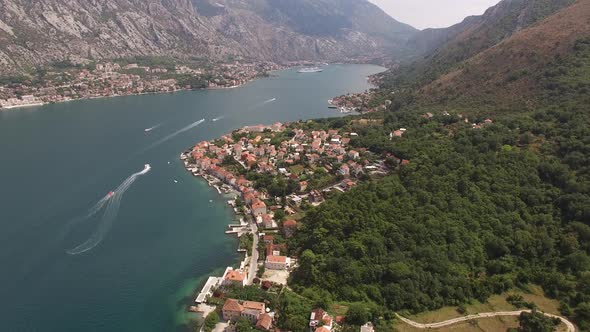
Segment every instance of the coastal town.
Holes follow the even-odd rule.
[[[287,287],[289,275],[297,266],[298,259],[288,249],[288,240],[296,234],[301,219],[307,208],[320,205],[332,195],[349,191],[361,182],[387,174],[398,165],[407,165],[409,161],[390,156],[393,164],[363,148],[355,148],[353,143],[358,133],[336,129],[318,128],[303,122],[248,126],[214,140],[201,142],[181,155],[186,169],[194,175],[203,178],[221,194],[231,197],[228,203],[233,207],[239,222],[228,226],[227,234],[236,234],[240,239],[240,251],[246,254],[238,268],[228,267],[221,277],[210,276],[188,311],[201,313],[205,318],[204,331],[237,331],[242,323],[259,330],[268,331],[276,326],[276,316],[280,314],[267,297],[266,293],[279,294]],[[335,330],[344,318],[332,316],[322,308],[313,308],[309,315],[309,327],[312,331],[325,332]],[[254,302],[252,296],[240,297],[246,294],[258,294],[256,299],[268,299]],[[370,332],[373,328],[369,325],[363,327],[363,331]],[[241,292],[241,288],[248,288],[249,292]],[[390,134],[402,136],[402,132]]]
[[[0,83],[0,109],[7,109],[71,101],[71,100],[154,93],[165,93],[183,90],[231,88],[239,86],[258,77],[265,76],[271,71],[287,68],[284,66],[269,62],[248,63],[236,61],[230,63],[212,64],[212,63],[188,65],[154,61],[135,62],[131,61],[119,62],[102,62],[82,65],[70,63],[66,61],[45,69],[38,69],[28,76],[10,77],[9,81]]]
[[[362,113],[360,114],[385,111],[392,102],[391,99],[392,96],[376,88],[374,88],[363,92],[357,93],[350,93],[333,98],[328,101],[330,108],[339,110],[342,113]],[[368,81],[372,86],[377,87],[381,82],[381,77],[378,75],[372,75],[367,78]]]

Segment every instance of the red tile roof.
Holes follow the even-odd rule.
[[[297,226],[297,222],[294,220],[287,220],[283,222],[283,227],[286,228],[293,228]]]
[[[242,305],[244,309],[253,309],[255,310],[264,311],[265,307],[265,304],[260,302],[248,301],[244,301]]]
[[[227,299],[224,305],[222,310],[225,311],[242,312],[243,310],[242,304],[241,306],[238,301],[234,299]]]
[[[257,200],[252,203],[252,209],[255,210],[261,208],[266,208],[266,205],[263,201]]]
[[[271,263],[286,263],[287,257],[285,256],[274,256],[270,255],[272,256],[267,256],[267,261]]]
[[[261,314],[256,325],[256,328],[259,329],[269,330],[272,325],[272,318],[270,315],[266,314]]]
[[[227,280],[239,282],[241,282],[246,279],[246,274],[243,272],[235,270],[231,270],[233,271],[228,271],[228,273],[226,274],[224,279]]]

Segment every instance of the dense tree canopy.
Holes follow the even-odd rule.
[[[328,290],[335,299],[379,304],[391,310],[407,309],[416,312],[462,303],[474,298],[484,300],[490,295],[532,282],[541,284],[549,295],[562,299],[564,308],[576,307],[574,315],[582,325],[587,324],[588,301],[590,297],[590,192],[590,115],[577,108],[565,110],[549,108],[533,114],[533,119],[526,117],[503,118],[479,129],[463,123],[456,115],[437,116],[429,120],[410,110],[387,114],[384,125],[356,129],[362,134],[355,144],[367,146],[377,153],[389,153],[412,161],[396,174],[367,184],[327,202],[318,209],[311,210],[303,221],[301,231],[291,244],[300,252],[300,267],[294,275],[294,288],[301,291],[308,288]],[[388,130],[401,127],[410,128],[404,138],[389,141]]]

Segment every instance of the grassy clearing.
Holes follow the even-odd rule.
[[[330,306],[329,311],[331,313],[336,316],[345,316],[348,310],[348,303],[341,302],[339,303],[335,303]]]
[[[463,315],[457,312],[457,307],[445,307],[438,310],[409,316],[407,317],[419,323],[430,323],[439,322],[467,315],[487,312],[520,310],[505,300],[507,296],[513,294],[521,294],[526,302],[531,302],[536,304],[541,311],[554,314],[560,314],[558,310],[559,302],[545,297],[539,286],[531,286],[525,291],[518,289],[499,295],[495,295],[489,298],[487,302],[483,303],[476,301],[466,306],[467,312]],[[435,330],[442,332],[452,331],[454,332],[473,331],[505,331],[509,328],[518,326],[518,321],[516,317],[498,317],[492,318],[479,319],[475,321],[461,323]],[[395,328],[400,332],[404,332],[425,331],[410,326],[400,321]],[[559,327],[558,331],[567,331],[563,324]]]

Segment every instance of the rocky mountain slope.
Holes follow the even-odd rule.
[[[373,57],[383,54],[395,54],[416,30],[389,17],[377,7],[364,0],[130,0],[0,0],[0,65],[3,71],[43,64],[68,58],[74,60],[115,58],[140,55],[145,56],[204,57],[219,59],[238,56],[249,59],[278,61],[301,60],[340,60],[352,57]]]
[[[414,35],[408,42],[407,47],[414,50],[414,56],[418,55],[418,59],[411,65],[406,67],[397,74],[396,84],[411,81],[418,77],[421,82],[428,82],[435,79],[453,67],[487,49],[518,32],[535,24],[559,10],[572,4],[575,0],[504,0],[489,9],[482,15],[469,17],[462,22],[448,28],[438,29],[426,29]]]
[[[485,104],[503,106],[522,104],[523,108],[534,104],[534,100],[544,93],[550,86],[551,78],[566,73],[572,69],[572,73],[587,70],[589,64],[585,53],[578,52],[590,42],[590,0],[577,0],[575,3],[561,10],[535,25],[520,31],[468,59],[421,88],[419,94],[432,101],[447,100],[478,101]],[[582,78],[578,82],[579,88],[587,89],[590,84],[590,77]]]

